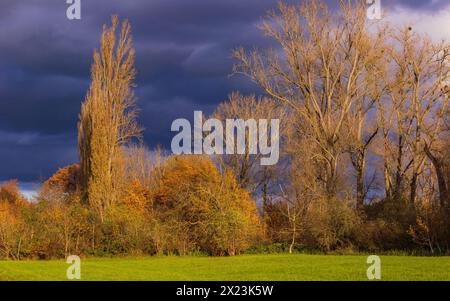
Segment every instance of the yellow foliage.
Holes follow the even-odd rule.
[[[151,192],[138,181],[134,180],[129,183],[123,203],[129,208],[134,209],[142,213],[145,209],[146,205],[150,198]]]
[[[201,156],[178,156],[169,159],[158,189],[155,193],[154,198],[156,209],[163,213],[163,218],[165,222],[170,218],[173,225],[172,233],[179,236],[174,241],[178,242],[183,241],[183,250],[191,248],[198,248],[215,255],[234,255],[250,245],[258,236],[260,232],[260,224],[256,206],[246,190],[240,188],[234,176],[229,172],[221,175],[214,164],[209,158]]]

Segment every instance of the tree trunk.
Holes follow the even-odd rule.
[[[444,208],[449,209],[450,207],[450,202],[449,197],[450,199],[448,183],[445,177],[444,171],[443,164],[440,159],[434,156],[431,152],[428,146],[426,144],[425,149],[425,151],[427,155],[431,161],[435,169],[436,175],[438,182],[440,201],[441,208],[446,209]]]
[[[352,163],[356,171],[356,193],[357,209],[361,210],[364,206],[365,195],[364,186],[364,181],[365,159],[365,151],[357,151],[356,158],[355,157]]]
[[[417,188],[417,184],[418,174],[414,172],[414,173],[411,180],[410,189],[410,205],[413,206],[414,206],[416,197]]]
[[[395,201],[399,201],[401,197],[401,189],[403,181],[403,174],[402,170],[403,160],[403,137],[399,135],[398,144],[397,164],[396,169],[395,184],[393,194]]]
[[[296,218],[294,218],[293,221],[293,227],[292,238],[291,243],[289,247],[289,254],[292,254],[295,243],[296,233],[297,232],[296,225]]]

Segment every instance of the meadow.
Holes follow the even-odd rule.
[[[369,266],[366,262],[367,256],[359,255],[352,256],[326,255],[285,254],[281,255],[247,255],[231,257],[163,257],[121,258],[89,258],[81,260],[81,280],[89,281],[94,280],[119,280],[154,281],[158,280],[179,281],[210,280],[223,281],[252,281],[277,280],[281,281],[338,280],[367,280],[366,271]],[[381,256],[382,280],[394,281],[413,280],[423,281],[434,280],[443,280],[450,281],[450,257]],[[64,260],[53,260],[51,261],[0,261],[0,280],[45,280],[67,281],[66,270],[69,266]]]

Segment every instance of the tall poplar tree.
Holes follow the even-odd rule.
[[[101,40],[100,49],[94,51],[94,60],[91,70],[91,84],[81,108],[78,127],[78,137],[83,198],[93,207],[103,221],[108,210],[117,202],[123,187],[123,148],[133,137],[140,137],[141,129],[136,121],[137,113],[133,91],[133,83],[136,73],[134,66],[135,52],[132,46],[131,27],[128,21],[123,21],[120,32],[117,32],[119,21],[117,16],[113,16],[111,27],[104,25]]]

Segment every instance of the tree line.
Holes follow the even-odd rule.
[[[275,166],[260,166],[259,156],[247,151],[243,154],[214,156],[192,155],[170,155],[160,149],[150,150],[142,142],[142,130],[137,121],[138,112],[133,91],[136,74],[130,24],[113,16],[110,26],[104,26],[99,49],[94,52],[90,87],[81,108],[78,126],[80,163],[62,168],[43,184],[35,203],[29,203],[20,193],[14,180],[0,186],[0,258],[59,258],[70,254],[85,255],[197,254],[234,255],[244,252],[293,252],[305,250],[332,252],[397,251],[448,254],[450,239],[450,125],[448,101],[450,94],[450,46],[447,40],[438,43],[408,27],[398,29],[381,22],[367,22],[363,0],[352,4],[341,0],[339,12],[331,13],[322,1],[311,0],[299,5],[279,4],[278,9],[268,14],[259,28],[277,45],[270,49],[235,50],[234,74],[249,77],[265,92],[261,97],[232,92],[227,101],[221,103],[211,117],[223,120],[230,118],[280,119],[281,161]]]

